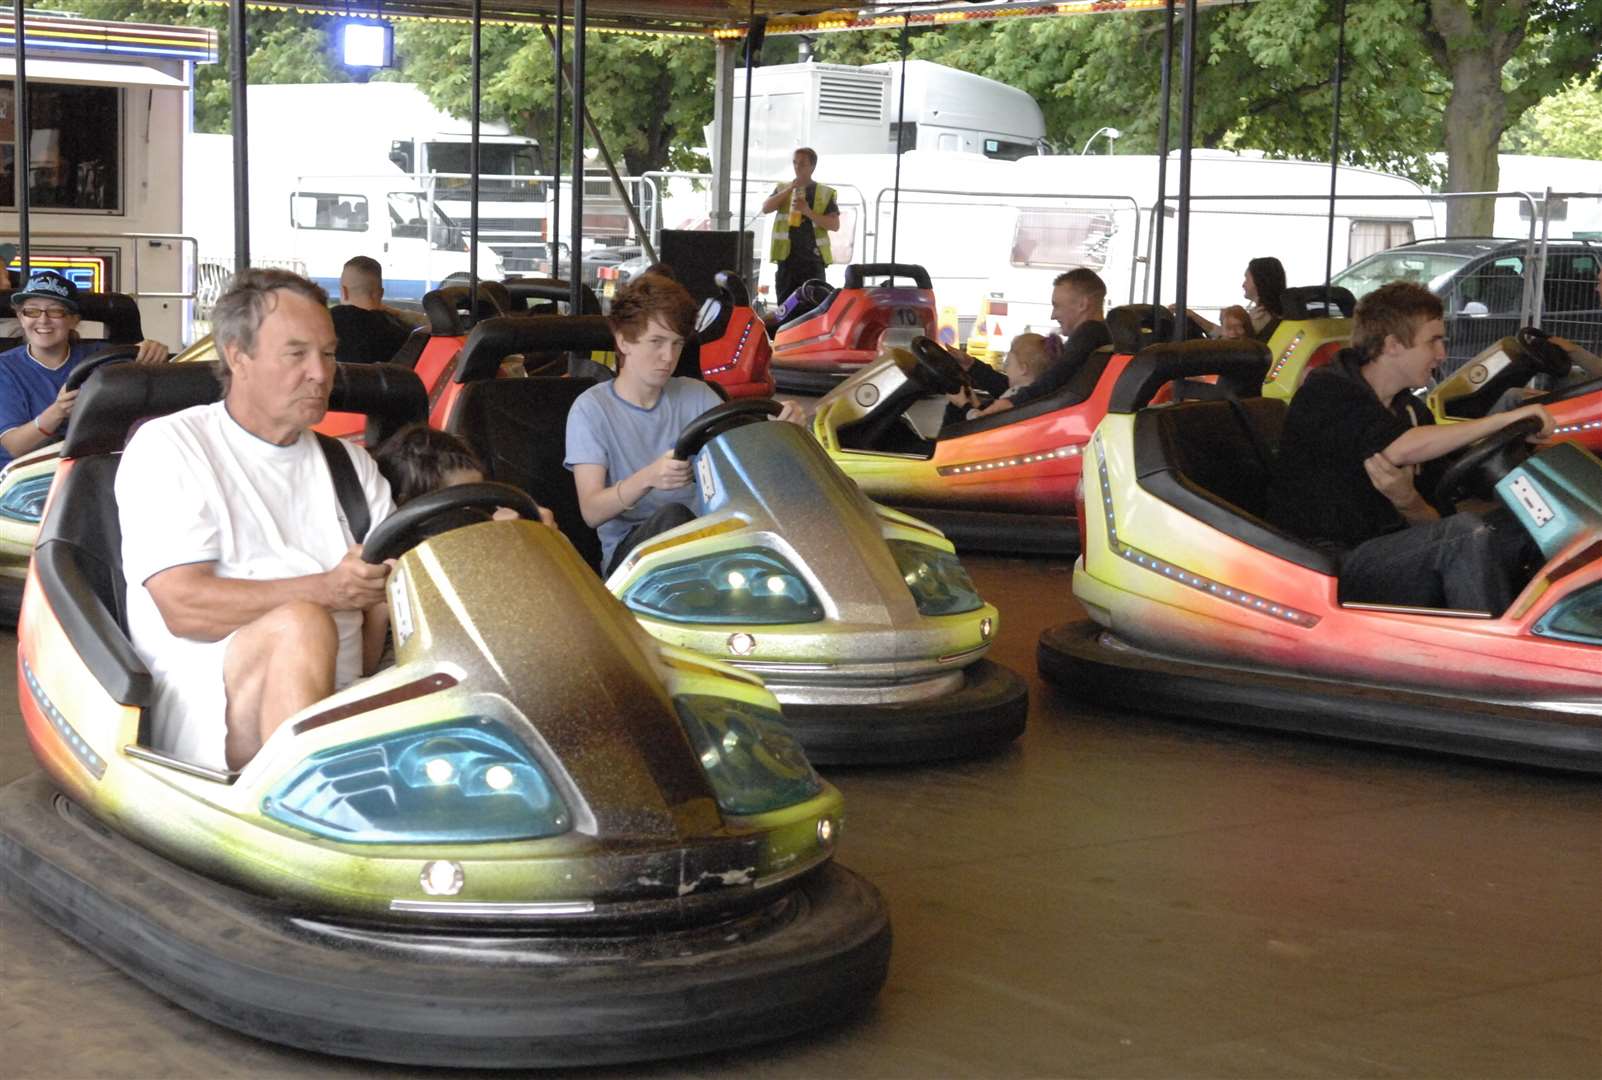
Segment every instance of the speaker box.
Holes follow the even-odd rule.
[[[719,294],[713,276],[720,271],[732,271],[743,277],[754,294],[756,285],[752,280],[752,232],[744,233],[747,264],[742,270],[738,265],[739,257],[740,235],[737,231],[662,230],[658,254],[662,263],[672,270],[675,277],[699,303]]]

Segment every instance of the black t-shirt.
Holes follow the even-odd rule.
[[[386,311],[365,309],[352,305],[338,305],[330,310],[337,338],[336,360],[343,363],[374,363],[387,362],[393,358],[409,335],[410,329]]]
[[[1111,338],[1105,322],[1091,319],[1075,329],[1063,345],[1060,356],[1030,385],[1021,388],[1010,398],[1015,409],[1051,395],[1066,386],[1085,364],[1091,354],[1098,349],[1111,344]]]
[[[1356,352],[1345,349],[1330,366],[1313,371],[1291,401],[1271,475],[1267,517],[1271,523],[1308,541],[1351,549],[1369,539],[1406,527],[1405,519],[1370,480],[1363,463],[1415,426],[1434,423],[1430,413],[1414,395],[1404,390],[1385,405],[1361,375]],[[1427,494],[1431,477],[1421,475],[1417,486]]]
[[[790,253],[785,262],[812,263],[821,261],[816,241],[814,224],[811,220],[803,216],[798,224],[789,225]],[[807,204],[811,206],[816,194],[816,183],[808,184],[805,190]],[[838,213],[837,200],[831,195],[824,211],[824,215]],[[788,201],[778,212],[785,214],[789,213]]]

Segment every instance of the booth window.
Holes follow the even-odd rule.
[[[115,87],[34,83],[30,79],[29,196],[32,209],[121,212],[121,91]],[[17,205],[14,83],[0,80],[0,207],[13,208]]]
[[[1116,225],[1111,212],[1097,209],[1043,207],[1018,210],[1012,246],[1011,265],[1021,267],[1068,268],[1081,266],[1096,270],[1105,266]]]
[[[293,228],[304,229],[365,232],[368,228],[368,201],[364,195],[327,192],[296,192],[291,195],[291,215]]]

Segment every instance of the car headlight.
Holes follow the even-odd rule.
[[[1536,634],[1565,640],[1589,643],[1602,643],[1602,582],[1585,588],[1561,601],[1534,625],[1533,630]]]
[[[797,570],[774,551],[760,548],[746,548],[662,566],[642,576],[622,597],[626,605],[636,611],[678,622],[760,624],[787,624],[819,621],[825,616],[821,605]]]
[[[775,810],[811,799],[822,790],[822,782],[776,711],[742,701],[708,695],[681,695],[673,701],[721,808],[732,815],[750,815]]]
[[[911,541],[891,539],[887,543],[921,614],[932,616],[958,614],[979,609],[984,604],[955,554],[927,545]]]
[[[53,478],[53,473],[24,479],[16,483],[0,497],[0,515],[18,521],[37,524],[41,520],[44,507]]]
[[[571,828],[571,813],[527,748],[500,724],[483,719],[465,718],[346,745],[315,754],[263,798],[262,811],[267,817],[318,836],[351,843],[437,843],[524,840],[561,834]]]

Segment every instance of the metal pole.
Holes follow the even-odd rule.
[[[1185,314],[1187,302],[1191,169],[1194,115],[1195,71],[1194,67],[1197,12],[1197,0],[1185,0],[1185,30],[1181,53],[1182,81],[1178,235],[1176,259],[1176,310],[1178,314],[1174,322],[1175,341],[1183,341],[1187,321]]]
[[[715,96],[712,155],[713,168],[712,191],[712,229],[717,230],[728,230],[730,226],[732,159],[731,153],[734,56],[734,43],[726,38],[716,42],[715,81]]]
[[[25,284],[30,272],[31,162],[30,129],[31,122],[26,70],[26,43],[24,0],[14,0],[13,8],[16,76],[15,81],[15,112],[14,125],[17,196],[20,281]]]
[[[1164,42],[1161,62],[1159,120],[1157,159],[1158,166],[1157,197],[1152,233],[1153,250],[1150,301],[1154,306],[1160,303],[1166,208],[1166,166],[1168,153],[1171,106],[1171,78],[1175,8],[1175,0],[1167,0],[1165,15]]]
[[[553,125],[554,141],[552,152],[553,190],[550,214],[547,223],[547,233],[549,240],[550,278],[559,280],[559,259],[560,193],[562,128],[563,118],[563,20],[565,0],[557,0],[553,71],[555,72],[554,113]]]
[[[754,0],[751,1],[747,34],[744,66],[745,78],[744,90],[745,94],[742,145],[741,187],[738,218],[736,222],[737,236],[737,262],[736,271],[742,278],[746,277],[753,254],[746,247],[746,219],[753,67],[755,50],[753,44],[757,31],[754,10]]]
[[[573,146],[572,153],[571,240],[572,271],[570,275],[570,312],[575,313],[582,311],[583,268],[582,263],[584,162],[583,157],[584,135],[583,103],[585,92],[585,36],[587,24],[586,0],[574,0],[572,77],[573,83],[572,133]]]
[[[1344,36],[1346,21],[1346,0],[1339,0],[1337,62],[1334,70],[1332,124],[1330,159],[1330,191],[1326,261],[1325,288],[1329,288],[1332,276],[1336,197],[1338,174],[1339,135],[1342,95],[1342,81],[1344,61]]]
[[[472,0],[471,7],[470,65],[471,69],[471,117],[469,157],[470,186],[469,281],[468,310],[472,321],[476,325],[478,314],[478,251],[480,182],[481,56],[482,0]],[[431,236],[434,223],[430,220],[425,233]]]
[[[234,160],[235,271],[239,272],[250,267],[250,257],[248,157],[246,27],[246,0],[230,0],[229,11],[231,100],[231,120]]]
[[[890,259],[891,263],[896,263],[900,181],[902,153],[904,142],[904,112],[906,85],[906,67],[909,43],[908,35],[910,16],[904,16],[903,26],[900,35],[900,77],[897,121],[896,156],[894,181]]]

